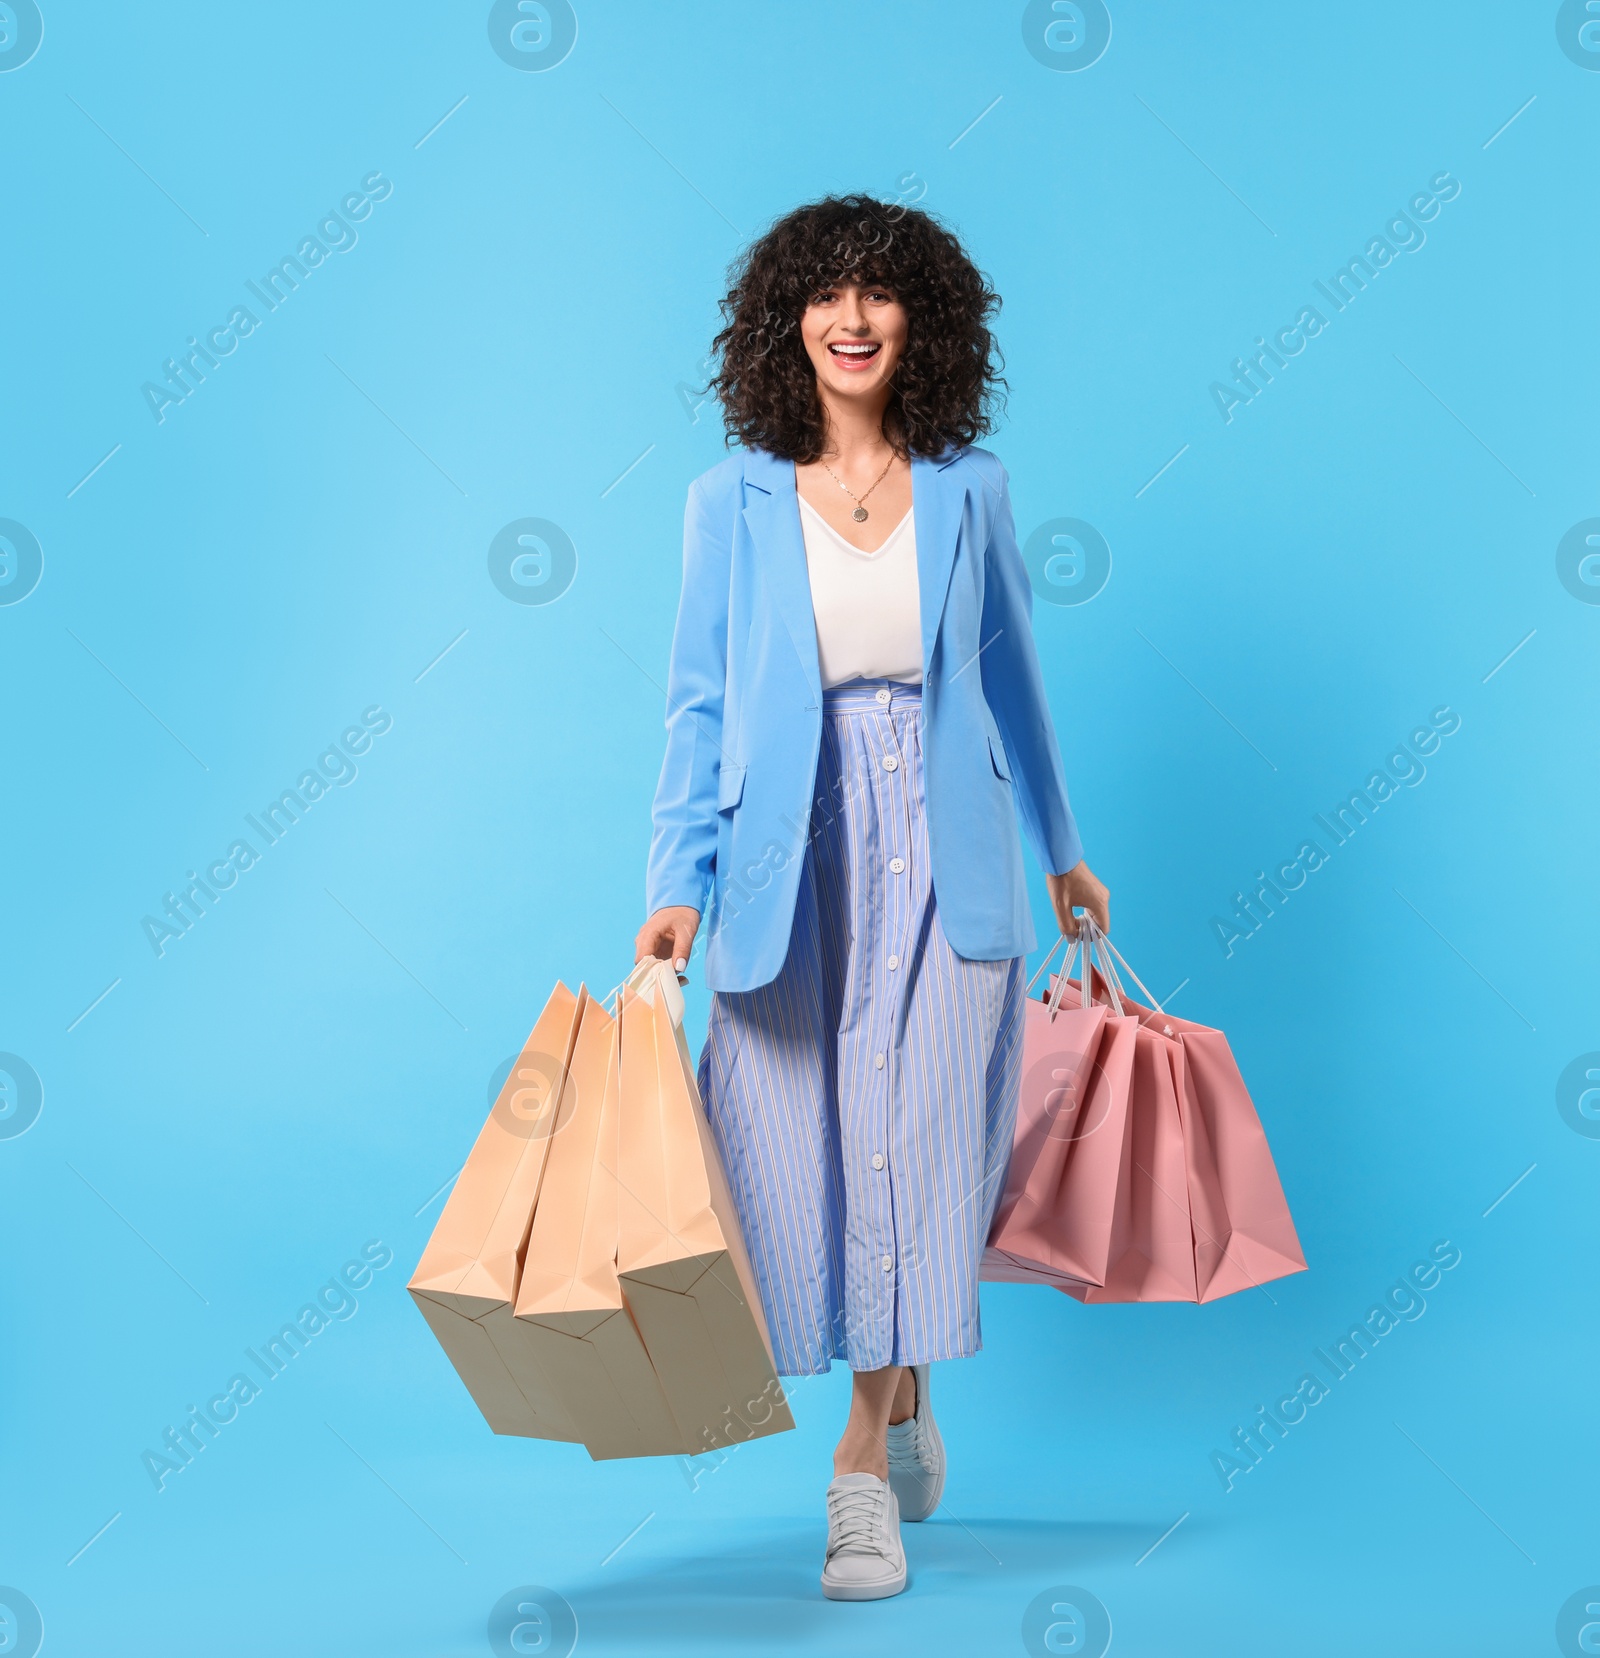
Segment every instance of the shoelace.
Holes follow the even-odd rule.
[[[923,1401],[919,1387],[915,1395],[914,1414],[901,1423],[891,1424],[887,1447],[890,1464],[894,1467],[917,1474],[922,1473],[922,1439],[920,1418]]]
[[[885,1496],[880,1490],[867,1488],[851,1488],[841,1491],[830,1491],[828,1495],[829,1537],[828,1556],[845,1552],[884,1553],[881,1537],[881,1517]]]
[[[904,1423],[891,1425],[887,1446],[891,1466],[917,1474],[922,1472],[922,1449],[919,1417],[913,1416]]]

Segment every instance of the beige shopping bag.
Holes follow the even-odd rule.
[[[580,1435],[531,1357],[496,1339],[496,1331],[511,1324],[531,1221],[551,1146],[580,1103],[569,1076],[569,1061],[588,993],[557,984],[518,1058],[456,1182],[408,1289],[494,1432],[572,1441]]]
[[[724,1173],[702,1106],[682,1028],[682,997],[669,966],[649,961],[636,970],[621,994],[620,1200],[617,1266],[624,1293],[689,1452],[696,1453],[794,1427],[794,1422],[777,1376],[766,1324]]]
[[[681,1452],[701,1447],[687,1445],[624,1299],[617,1272],[618,1213],[619,1025],[600,1004],[591,999],[584,1006],[570,1065],[570,1080],[576,1085],[577,1109],[553,1142],[530,1233],[514,1318],[495,1329],[513,1371],[521,1368],[521,1354],[547,1380],[590,1453],[596,1459]]]

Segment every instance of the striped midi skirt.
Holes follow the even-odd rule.
[[[943,935],[930,875],[923,781],[920,688],[889,681],[859,681],[824,692],[821,750],[808,838],[786,962],[775,980],[752,991],[714,995],[700,1068],[701,1091],[738,1210],[781,1375],[824,1372],[838,1356],[860,1371],[969,1355],[981,1346],[977,1270],[1010,1155],[1020,1077],[1024,985],[1022,960],[976,961],[957,956]]]

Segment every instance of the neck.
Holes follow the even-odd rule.
[[[880,458],[890,446],[883,430],[883,419],[888,403],[887,387],[881,399],[873,399],[870,403],[855,399],[835,398],[819,388],[826,432],[824,454],[847,462],[856,458]]]

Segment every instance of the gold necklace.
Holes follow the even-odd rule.
[[[895,457],[892,452],[882,471],[865,492],[859,496],[849,489],[827,463],[823,461],[824,468],[844,492],[858,503],[850,514],[857,523],[868,521],[869,513],[863,502],[883,480]]]

